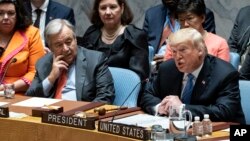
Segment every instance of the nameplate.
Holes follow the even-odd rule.
[[[7,107],[0,107],[0,117],[9,117],[9,108]]]
[[[98,131],[102,132],[109,133],[121,136],[124,136],[130,138],[142,140],[148,140],[149,138],[149,131],[142,127],[135,126],[131,125],[127,125],[123,124],[110,122],[104,121],[99,121],[98,127]]]
[[[36,107],[32,109],[32,116],[37,117],[42,117],[42,114],[45,113],[51,113],[58,114],[63,112],[63,107],[59,106],[44,106],[42,107]]]
[[[93,130],[95,129],[95,120],[93,119],[82,118],[78,117],[68,116],[58,114],[48,113],[43,113],[42,116],[42,122],[45,123],[61,125],[66,126],[79,128]]]

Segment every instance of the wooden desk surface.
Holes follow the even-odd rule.
[[[0,118],[0,140],[3,141],[77,141],[81,140],[94,141],[100,141],[104,140],[109,141],[135,141],[135,139],[128,138],[120,136],[99,132],[97,130],[88,130],[58,125],[42,123],[41,118],[29,116],[21,119],[11,118]],[[33,108],[28,107],[24,107],[12,106],[11,104],[25,100],[31,97],[28,97],[16,95],[14,99],[5,99],[4,97],[0,97],[0,102],[9,102],[8,106],[9,106],[10,111],[24,113],[31,116],[31,109]],[[54,104],[53,105],[59,106],[63,106],[65,111],[71,110],[78,107],[88,104],[88,102],[63,101],[62,101]],[[211,141],[221,139],[229,139],[229,132],[216,131],[209,137],[203,137],[197,140]],[[221,128],[228,128],[230,124],[221,122],[219,123],[213,123],[214,129],[218,130]],[[117,117],[127,116],[142,113],[142,111],[135,112],[131,112],[131,113],[119,116]],[[103,107],[115,107],[110,105],[106,105]],[[110,121],[110,118],[105,119]],[[91,112],[92,110],[88,111]]]

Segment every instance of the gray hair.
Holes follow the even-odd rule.
[[[53,19],[55,20],[51,20],[46,27],[44,33],[45,38],[47,43],[50,44],[50,41],[49,36],[52,35],[57,34],[61,32],[63,28],[63,26],[67,26],[69,28],[73,31],[73,36],[76,37],[74,30],[75,32],[75,30],[73,25],[68,21],[64,19]]]

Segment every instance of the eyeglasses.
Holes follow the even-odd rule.
[[[0,17],[2,18],[6,15],[10,18],[12,18],[16,16],[16,12],[14,11],[0,11]]]
[[[6,49],[0,46],[0,58],[2,56],[5,50]]]

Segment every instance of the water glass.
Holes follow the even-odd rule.
[[[152,127],[151,136],[151,140],[154,141],[173,141],[173,137],[169,134],[165,132],[167,131],[161,127],[163,126],[159,125],[153,125]]]
[[[185,105],[180,105],[182,106],[170,106],[169,111],[169,131],[171,134],[175,134],[179,136],[180,137],[187,137],[187,131],[189,128],[192,122],[192,115],[190,111],[185,109]],[[189,118],[188,119],[190,120],[187,120],[187,114]]]
[[[4,84],[4,94],[5,98],[10,99],[14,98],[15,92],[14,84]]]

